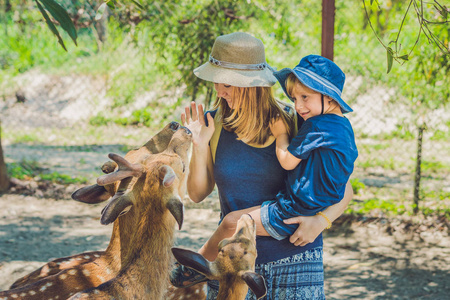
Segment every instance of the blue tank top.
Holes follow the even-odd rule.
[[[248,208],[254,206],[261,205],[263,202],[276,199],[276,195],[284,188],[286,173],[277,160],[275,150],[275,142],[264,148],[256,148],[248,145],[237,139],[237,135],[222,128],[216,151],[214,170],[214,177],[217,185],[220,200],[222,217],[232,211]],[[314,242],[302,247],[295,246],[289,242],[289,238],[279,241],[271,237],[257,236],[257,248],[258,254],[256,264],[266,263],[291,256],[322,245],[322,235],[320,235]]]

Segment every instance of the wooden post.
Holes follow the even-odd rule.
[[[7,173],[6,163],[5,163],[4,159],[2,146],[1,141],[1,120],[0,123],[0,193],[8,190],[10,183]]]
[[[322,47],[321,51],[321,55],[333,61],[334,55],[334,33],[335,11],[335,0],[322,0],[322,39],[321,43]]]

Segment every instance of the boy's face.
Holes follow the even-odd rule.
[[[320,115],[322,112],[322,107],[321,94],[299,84],[295,84],[294,88],[292,91],[291,99],[294,100],[296,110],[299,115],[305,120],[306,120],[314,116]],[[324,101],[324,105],[328,105],[328,101]],[[325,111],[327,107],[324,107],[324,111]]]

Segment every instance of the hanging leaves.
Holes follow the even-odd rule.
[[[77,46],[77,33],[74,25],[71,19],[63,7],[53,0],[35,0],[36,3],[47,24],[52,32],[55,34],[58,39],[59,44],[67,51],[63,40],[58,30],[53,22],[50,18],[47,12],[48,11],[53,18],[60,24],[64,31],[66,31],[75,44]]]

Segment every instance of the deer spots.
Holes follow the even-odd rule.
[[[20,297],[16,294],[12,294],[11,297],[14,298],[14,299]]]
[[[71,271],[70,269],[67,273],[70,275],[76,275],[77,274],[77,270],[73,269]]]
[[[99,258],[100,256],[101,255],[95,254],[94,253],[94,257]]]
[[[85,269],[84,268],[82,272],[83,274],[84,275],[88,277],[90,276],[90,274],[89,270]]]
[[[86,254],[83,258],[87,260],[90,260],[91,258],[91,257],[87,255]]]
[[[63,280],[67,278],[67,275],[66,274],[62,274],[58,277],[62,280]]]
[[[32,296],[36,294],[36,292],[32,290],[28,292],[30,293],[29,294]]]

